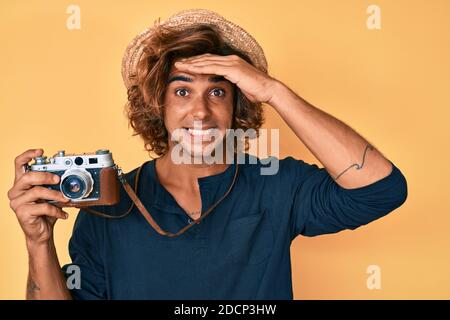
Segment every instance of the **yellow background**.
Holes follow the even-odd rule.
[[[450,298],[450,226],[448,181],[450,82],[450,1],[363,1],[210,1],[94,1],[80,0],[72,3],[81,7],[81,30],[68,30],[66,26],[68,1],[0,1],[0,109],[0,150],[0,299],[23,299],[27,270],[27,256],[22,232],[5,194],[13,183],[13,158],[28,148],[42,147],[49,156],[61,148],[71,152],[88,152],[103,147],[112,150],[117,163],[128,171],[149,159],[140,138],[133,137],[123,113],[126,95],[119,70],[123,51],[132,38],[159,17],[163,19],[182,9],[201,7],[214,10],[247,29],[260,43],[266,52],[270,74],[288,85],[308,101],[350,125],[378,148],[403,171],[408,181],[409,197],[405,204],[390,215],[358,230],[313,238],[298,237],[292,244],[293,285],[295,299],[331,298],[380,299]],[[281,157],[290,155],[313,164],[317,161],[270,107],[266,107],[266,128],[280,128]],[[70,220],[57,222],[55,229],[56,244],[61,264],[69,261],[67,247],[77,210],[70,210]],[[377,264],[381,269],[381,290],[369,290],[366,285],[366,267]],[[381,7],[381,31],[366,28],[367,8],[372,3]]]

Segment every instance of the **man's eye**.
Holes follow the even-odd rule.
[[[212,95],[219,97],[219,96],[223,96],[225,95],[225,91],[222,89],[215,89],[212,91]]]
[[[178,89],[175,91],[176,95],[181,96],[183,97],[188,95],[188,91],[185,89]]]

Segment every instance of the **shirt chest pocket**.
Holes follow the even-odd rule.
[[[268,258],[272,251],[274,239],[273,231],[269,215],[264,210],[257,213],[231,220],[228,228],[230,242],[231,256],[233,263],[243,265],[256,265],[264,263]]]

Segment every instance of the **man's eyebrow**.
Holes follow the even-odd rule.
[[[193,79],[183,75],[178,75],[170,78],[169,79],[167,84],[169,84],[174,81],[178,81],[193,82]],[[209,78],[208,79],[209,82],[215,82],[213,83],[224,81],[228,81],[223,76],[217,75]]]
[[[178,81],[193,82],[192,78],[190,78],[186,76],[178,75],[179,76],[174,76],[170,78],[169,79],[167,84],[169,84],[174,81]]]

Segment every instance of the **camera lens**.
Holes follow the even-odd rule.
[[[84,192],[86,188],[85,183],[77,176],[68,176],[62,183],[62,190],[63,194],[72,199],[77,199],[81,197]]]
[[[73,170],[67,170],[63,175],[61,179],[61,191],[67,198],[75,200],[84,198],[88,196],[91,192],[93,188],[93,182],[92,177],[88,171],[81,169],[75,169]]]

